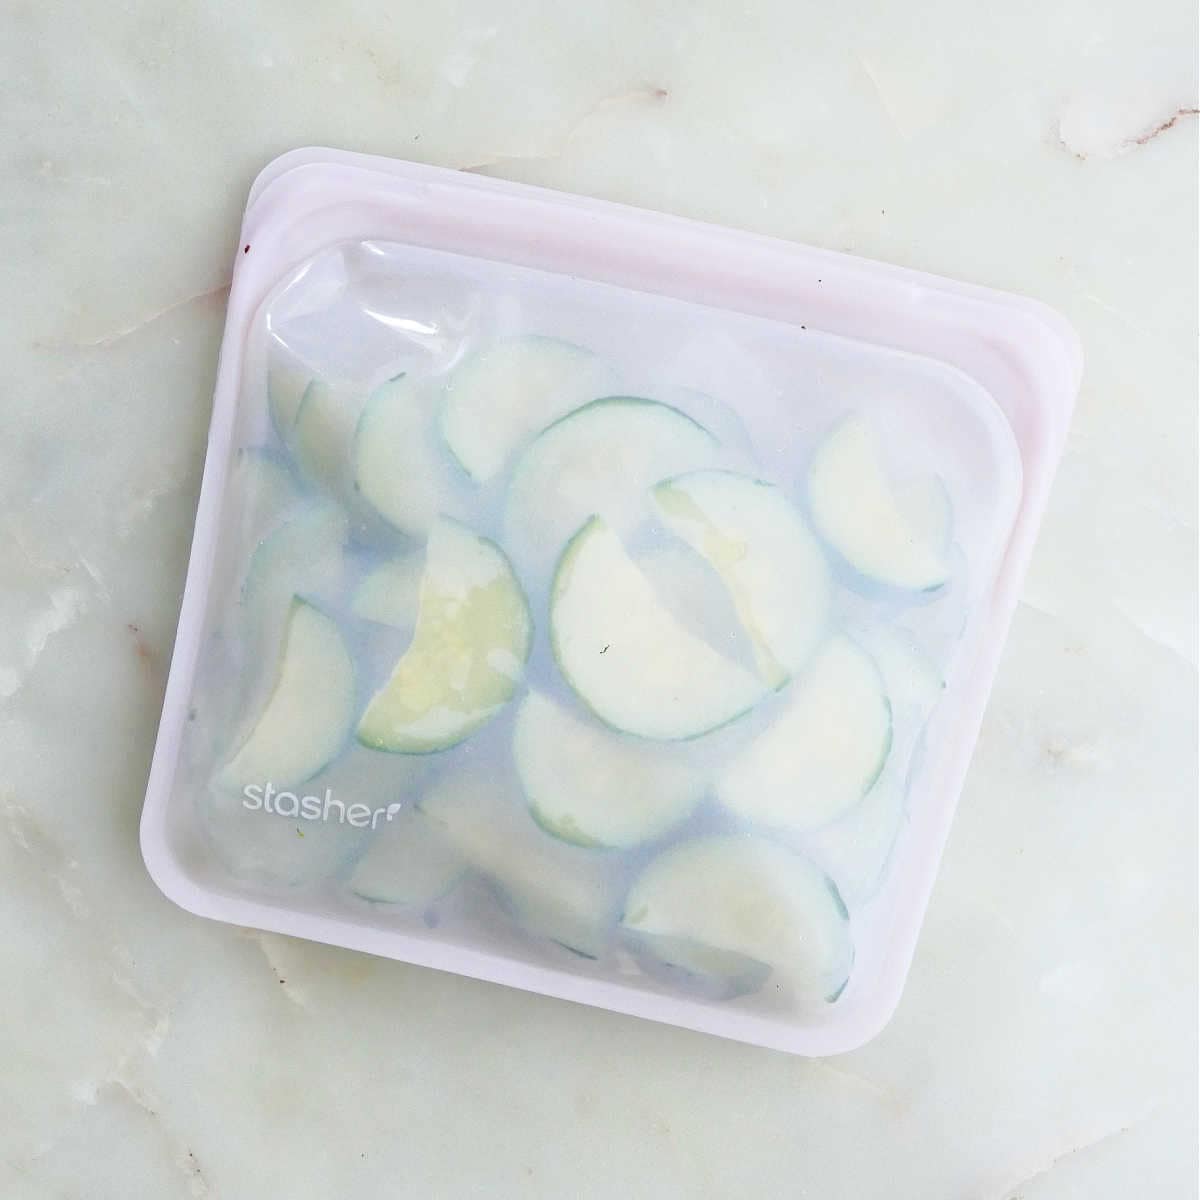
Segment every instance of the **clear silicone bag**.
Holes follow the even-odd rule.
[[[230,305],[190,570],[142,826],[145,861],[167,895],[200,914],[340,944],[802,1053],[831,1053],[862,1043],[894,1009],[1078,384],[1079,349],[1063,322],[1034,303],[815,250],[434,168],[321,151],[298,151],[267,168],[248,204]]]

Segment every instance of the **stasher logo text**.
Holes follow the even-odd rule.
[[[311,794],[302,795],[286,790],[277,791],[269,780],[264,785],[248,784],[243,789],[243,806],[250,811],[263,811],[269,814],[312,821],[335,822],[361,828],[376,829],[380,820],[391,821],[403,808],[403,804],[395,803],[373,809],[362,803],[345,804],[333,796],[332,788],[326,788],[323,797]]]

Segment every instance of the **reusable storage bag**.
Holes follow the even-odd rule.
[[[253,187],[238,248],[189,573],[141,830],[146,865],[167,896],[205,916],[359,949],[799,1053],[821,1055],[856,1047],[880,1029],[896,1005],[1079,384],[1080,352],[1066,323],[1038,303],[842,255],[468,174],[330,151],[302,150],[272,163]]]

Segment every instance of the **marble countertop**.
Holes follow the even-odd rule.
[[[72,5],[7,5],[2,22],[6,125],[2,181],[4,436],[0,444],[0,1046],[0,1193],[11,1200],[126,1197],[810,1197],[816,1200],[1095,1200],[1196,1195],[1196,16],[1186,0],[1050,0],[1041,6],[671,2],[379,4]],[[770,233],[1032,294],[1062,309],[1083,335],[1088,372],[1064,461],[903,1001],[891,1026],[862,1051],[809,1062],[364,956],[202,922],[164,901],[140,865],[136,830],[184,575],[233,245],[246,189],[259,167],[287,147],[321,143],[469,168]]]

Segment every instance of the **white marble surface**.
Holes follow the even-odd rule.
[[[0,1194],[12,1200],[127,1197],[809,1197],[821,1200],[1050,1200],[1196,1196],[1195,623],[1195,13],[1187,0],[1051,0],[1041,5],[675,2],[282,3],[80,5],[9,3],[0,14],[5,139],[0,201],[4,300],[0,470]],[[907,993],[892,1026],[865,1050],[827,1062],[799,1060],[392,963],[205,923],[173,908],[155,892],[138,859],[136,826],[181,589],[238,212],[254,171],[283,148],[318,142],[478,169],[778,234],[1034,294],[1065,310],[1083,334],[1089,369],[1067,455],[960,809]]]

